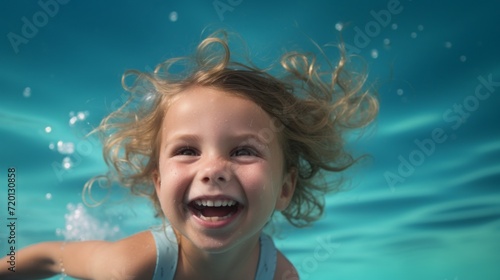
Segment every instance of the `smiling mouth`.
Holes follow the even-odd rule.
[[[202,220],[214,222],[224,220],[229,218],[239,211],[243,206],[236,201],[228,199],[220,200],[213,200],[200,199],[192,201],[188,205],[188,206],[192,213]]]

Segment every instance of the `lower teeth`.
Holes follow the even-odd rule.
[[[217,216],[209,217],[204,216],[201,214],[198,215],[198,217],[205,221],[209,221],[214,222],[226,219],[232,216],[233,214],[231,213],[227,215],[222,217]]]

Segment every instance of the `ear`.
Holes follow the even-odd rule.
[[[158,194],[159,194],[161,187],[161,178],[159,173],[158,170],[155,170],[152,174],[152,178],[157,195]]]
[[[285,210],[288,206],[293,196],[295,190],[297,178],[297,172],[296,168],[291,168],[287,174],[285,174],[283,181],[282,188],[281,186],[281,191],[277,199],[276,208],[276,210],[281,211]]]

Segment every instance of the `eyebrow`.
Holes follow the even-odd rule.
[[[166,137],[165,142],[164,149],[172,144],[172,142],[185,142],[189,143],[196,142],[200,141],[201,139],[199,136],[191,134],[175,134],[171,137]]]
[[[265,142],[261,140],[258,134],[252,133],[240,133],[242,134],[237,134],[231,137],[239,141],[254,141],[259,145],[261,145],[267,148],[272,140],[268,142]]]
[[[227,137],[236,142],[246,141],[250,141],[257,144],[265,147],[269,147],[271,141],[262,141],[257,133],[249,133],[245,132],[243,133],[237,133],[229,135]],[[171,137],[167,137],[165,146],[167,146],[173,141],[192,142],[197,142],[201,140],[200,136],[193,134],[186,134],[178,133],[180,134],[175,134]]]
[[[182,134],[178,133],[180,134],[175,134],[171,137],[166,136],[166,140],[172,141],[173,140],[179,140],[189,142],[193,141],[197,141],[201,139],[199,136],[192,134]]]

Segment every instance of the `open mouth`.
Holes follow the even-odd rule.
[[[203,220],[208,221],[214,222],[224,220],[229,218],[239,211],[239,209],[242,208],[242,205],[236,201],[228,199],[220,200],[215,200],[197,199],[199,200],[194,200],[188,204],[189,209],[198,217]]]

